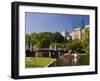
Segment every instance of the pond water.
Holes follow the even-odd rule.
[[[65,58],[64,56],[60,57],[57,58],[57,61],[56,61],[47,67],[53,67],[66,66],[76,66],[85,65],[89,65],[89,56],[87,55],[80,55],[76,58]]]

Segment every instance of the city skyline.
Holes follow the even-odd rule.
[[[52,13],[54,14],[48,13],[39,13],[29,12],[25,12],[25,26],[26,30],[25,28],[26,33],[39,32],[62,32],[63,30],[67,30],[67,32],[71,33],[75,28],[79,27],[81,28],[86,25],[89,25],[89,16],[87,15],[79,15],[65,14],[56,14]]]

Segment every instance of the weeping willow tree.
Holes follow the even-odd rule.
[[[37,33],[33,33],[29,34],[26,34],[25,37],[25,42],[26,50],[33,51],[34,46],[35,47],[38,47],[39,44],[38,35]]]
[[[25,44],[26,50],[30,50],[31,43],[31,39],[30,35],[26,34],[25,37]]]
[[[84,45],[84,51],[85,49],[86,54],[90,54],[89,53],[90,41],[89,43],[90,39],[90,32],[89,27],[85,28],[84,27],[82,37],[82,41]]]

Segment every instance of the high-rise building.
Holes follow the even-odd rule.
[[[72,40],[79,39],[83,38],[82,37],[83,32],[84,34],[84,29],[90,26],[88,25],[87,25],[82,28],[78,27],[75,29],[74,30],[71,34],[72,38]]]
[[[65,29],[62,33],[61,31],[61,35],[66,38],[69,39],[69,34]]]
[[[79,39],[81,39],[82,33],[81,29],[82,28],[78,27],[75,29],[74,30],[71,35],[72,35],[72,40]]]

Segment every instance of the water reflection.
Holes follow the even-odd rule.
[[[84,56],[80,56],[71,58],[67,58],[63,56],[59,56],[61,57],[57,58],[57,61],[51,64],[49,67],[53,67],[62,66],[69,66],[82,65],[89,65],[89,59],[86,55]],[[88,60],[87,61],[87,59],[88,59]],[[84,62],[84,60],[85,60],[85,61]]]

